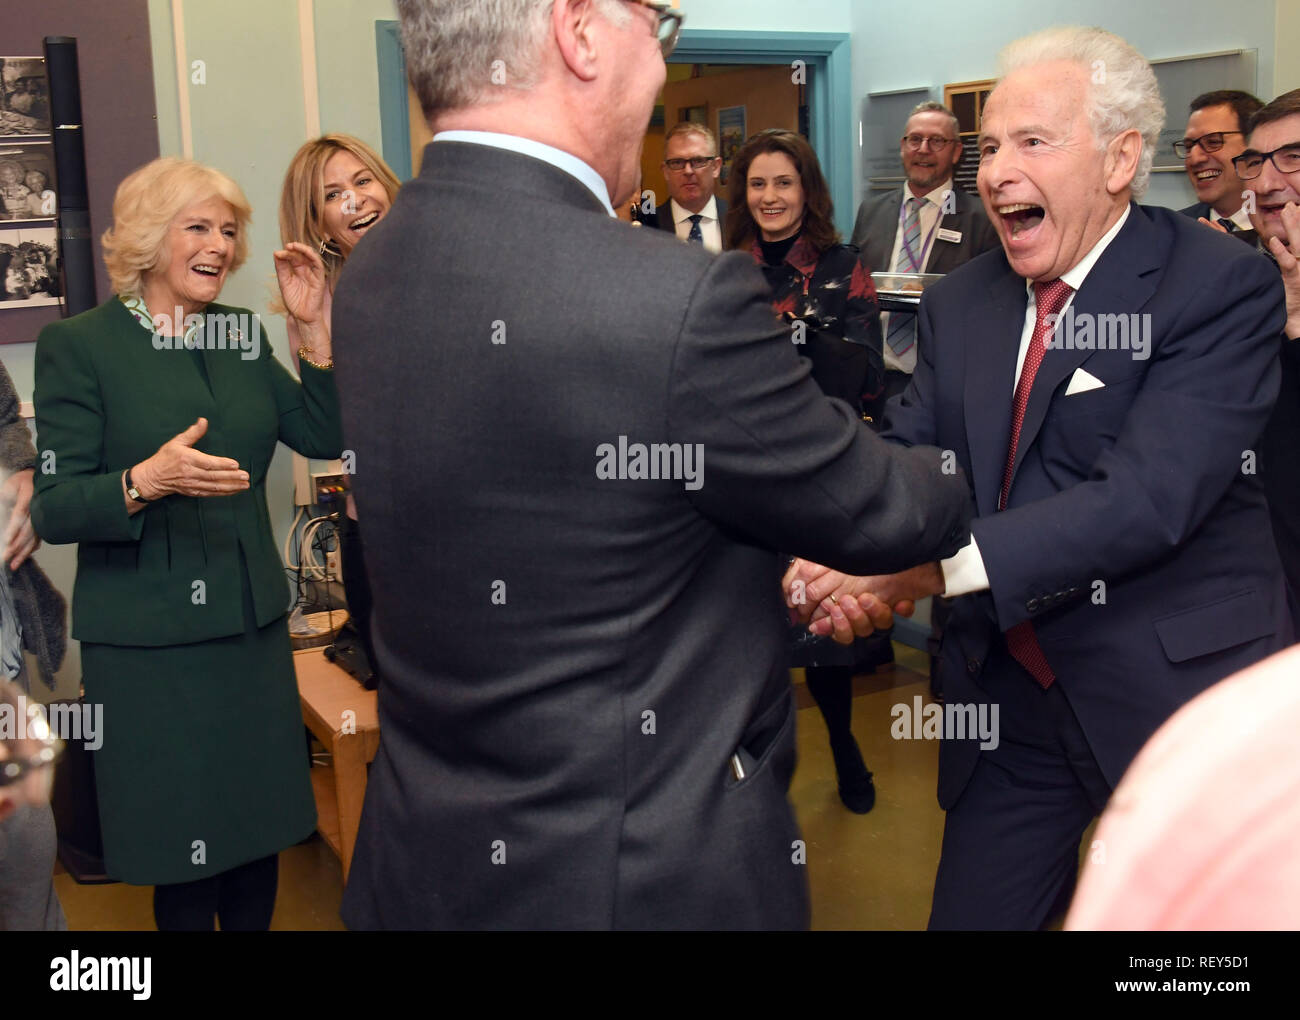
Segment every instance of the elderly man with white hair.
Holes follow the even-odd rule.
[[[372,588],[383,736],[371,777],[342,911],[350,928],[795,928],[808,925],[807,866],[812,860],[785,797],[793,769],[794,712],[785,660],[778,549],[833,559],[841,568],[894,570],[956,551],[968,541],[969,487],[936,450],[906,450],[880,442],[846,404],[821,395],[748,254],[715,255],[658,230],[629,231],[611,214],[637,187],[640,147],[680,16],[650,0],[399,0],[407,67],[434,132],[420,171],[347,261],[333,305],[346,433],[354,452]],[[885,626],[890,608],[871,604],[866,615]]]
[[[888,602],[942,592],[956,598],[943,646],[946,700],[938,798],[948,814],[930,921],[931,928],[1024,929],[1048,925],[1067,902],[1075,881],[1081,837],[1144,742],[1180,705],[1218,681],[1293,641],[1283,581],[1256,462],[1256,446],[1279,389],[1277,337],[1285,318],[1282,287],[1274,267],[1246,247],[1169,210],[1134,204],[1144,191],[1164,113],[1151,66],[1125,41],[1098,29],[1055,28],[1012,43],[1002,54],[1002,75],[985,108],[979,140],[979,190],[1003,245],[956,270],[927,293],[920,307],[920,357],[911,386],[889,406],[885,438],[951,450],[972,481],[977,507],[970,543],[954,557],[889,577],[850,578],[797,564],[790,577],[807,582],[809,602],[835,592],[839,607],[864,590]]]

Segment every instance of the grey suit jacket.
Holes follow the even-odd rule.
[[[571,928],[798,927],[808,924],[805,870],[786,793],[794,762],[794,715],[783,655],[786,629],[778,548],[860,572],[892,570],[953,552],[967,540],[968,488],[963,476],[943,474],[939,450],[889,448],[842,403],[824,398],[771,309],[768,291],[749,254],[714,255],[610,218],[583,184],[546,162],[483,145],[437,141],[426,149],[422,171],[346,263],[334,300],[337,372],[372,585],[382,739],[371,777],[342,913],[351,928]]]
[[[999,239],[979,200],[958,189],[954,189],[956,211],[943,217],[938,229],[960,232],[961,240],[956,242],[940,239],[937,231],[924,272],[946,274],[983,252],[999,247]],[[891,258],[900,217],[903,192],[902,187],[865,199],[859,209],[852,236],[852,243],[861,249],[868,264],[874,272],[890,271]]]

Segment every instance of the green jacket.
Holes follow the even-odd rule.
[[[245,316],[243,338],[221,327],[232,349],[202,351],[209,382],[205,383],[191,352],[184,349],[158,349],[156,340],[115,297],[95,309],[45,327],[37,339],[34,394],[38,455],[31,515],[37,535],[49,543],[80,543],[72,612],[73,636],[82,641],[120,645],[157,646],[198,642],[244,631],[240,547],[246,561],[259,627],[287,612],[289,587],[268,515],[264,480],[278,440],[307,457],[334,458],[342,452],[341,424],[333,373],[300,362],[301,385],[273,356],[264,329],[253,354],[249,311],[212,303],[204,314]],[[250,489],[230,496],[201,498],[170,495],[129,516],[120,484],[123,471],[145,459],[202,415],[210,425],[197,450],[235,459],[250,476]]]

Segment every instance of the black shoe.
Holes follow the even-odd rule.
[[[839,748],[832,747],[836,770],[839,796],[846,808],[857,814],[866,814],[872,810],[876,797],[872,774],[866,767],[855,740],[851,740],[846,746]]]

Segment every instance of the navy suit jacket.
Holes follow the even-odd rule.
[[[1254,454],[1280,388],[1276,338],[1284,320],[1284,297],[1277,271],[1257,254],[1171,210],[1133,205],[1126,223],[1088,275],[1072,304],[1076,316],[1122,313],[1149,315],[1149,358],[1136,360],[1129,350],[1048,349],[1027,404],[1007,510],[996,511],[1009,440],[1013,381],[1027,304],[1026,286],[999,250],[976,258],[927,290],[919,308],[920,350],[912,383],[886,410],[886,439],[950,449],[972,483],[977,509],[973,528],[991,588],[955,599],[942,649],[946,700],[953,705],[988,701],[981,681],[1006,629],[1031,619],[1040,644],[1112,787],[1151,733],[1184,702],[1225,677],[1292,642],[1284,585]],[[957,800],[978,758],[978,741],[944,740],[938,794],[945,809]],[[1105,385],[1066,396],[1071,379],[1081,367]],[[991,661],[1017,670],[1003,651]]]

